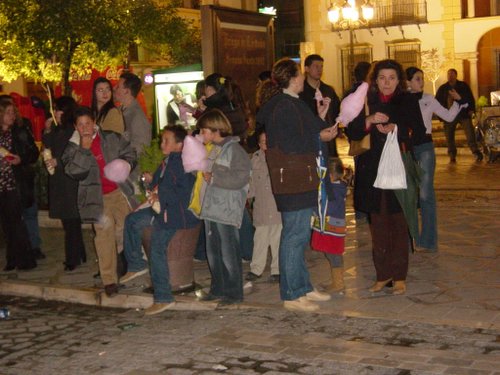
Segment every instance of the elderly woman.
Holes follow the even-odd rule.
[[[6,265],[3,271],[34,269],[37,265],[30,243],[27,228],[22,218],[22,209],[33,205],[34,199],[34,172],[30,165],[37,160],[39,153],[30,130],[25,126],[21,126],[21,120],[13,103],[9,100],[4,99],[0,101],[0,220],[6,242]]]
[[[381,156],[388,133],[392,132],[397,124],[398,140],[400,147],[409,147],[408,136],[408,130],[414,120],[408,114],[413,107],[418,106],[415,98],[406,92],[406,83],[401,65],[396,60],[381,60],[374,66],[370,79],[370,88],[367,95],[368,115],[364,109],[348,127],[348,135],[351,140],[360,140],[369,133],[371,137],[370,150],[362,154],[358,158],[355,180],[354,202],[356,210],[368,213],[370,217],[370,227],[372,239],[373,257],[377,280],[370,289],[371,293],[380,291],[393,280],[394,283],[393,294],[403,294],[406,290],[405,282],[408,269],[409,237],[407,223],[401,207],[393,191],[373,187],[376,177]]]
[[[336,127],[329,127],[324,120],[330,103],[329,99],[325,98],[317,103],[318,117],[312,112],[305,102],[299,99],[299,93],[303,90],[304,78],[299,66],[292,59],[284,58],[274,64],[272,72],[272,80],[266,82],[262,90],[269,90],[277,92],[260,108],[257,118],[257,122],[264,127],[268,138],[268,148],[280,148],[284,154],[295,154],[318,153],[320,140],[326,142],[334,138],[337,133]],[[304,311],[315,311],[320,308],[316,301],[326,301],[330,299],[330,295],[318,291],[312,287],[304,256],[304,252],[309,242],[311,234],[310,221],[314,209],[317,205],[317,188],[309,191],[289,194],[278,194],[273,186],[273,191],[278,209],[282,216],[282,230],[279,251],[280,285],[280,294],[286,309]]]

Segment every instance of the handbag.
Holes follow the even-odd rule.
[[[366,134],[361,140],[352,140],[350,141],[350,145],[348,153],[349,156],[356,156],[360,155],[369,150],[370,150],[370,145],[371,139],[370,134]]]
[[[277,147],[266,149],[266,159],[268,166],[273,194],[294,194],[317,190],[319,185],[319,179],[316,168],[317,165],[315,153],[297,154],[287,154]]]
[[[373,186],[377,188],[390,190],[407,189],[406,173],[397,137],[397,125],[394,130],[388,134],[382,152],[378,167],[377,176]]]
[[[308,192],[317,190],[319,185],[319,179],[317,171],[317,161],[316,159],[317,153],[313,152],[303,153],[292,153],[288,154],[283,152],[278,146],[270,147],[266,150],[266,160],[268,167],[272,190],[275,195],[286,194],[295,194]],[[299,120],[302,134],[304,129],[301,116],[296,108],[297,116]],[[273,123],[275,120],[275,113],[273,113]]]
[[[349,156],[356,156],[360,155],[369,150],[370,150],[370,144],[371,140],[370,133],[368,133],[360,140],[352,140],[350,141],[350,145],[348,153]],[[364,106],[365,112],[365,116],[369,116],[369,110],[366,97],[365,98],[365,102]]]

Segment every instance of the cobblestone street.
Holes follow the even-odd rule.
[[[0,373],[5,375],[72,374],[118,374],[122,375],[193,374],[308,374],[499,374],[500,352],[500,337],[497,331],[424,324],[382,319],[371,319],[312,314],[297,314],[275,309],[269,310],[254,309],[205,311],[201,312],[171,311],[152,318],[144,318],[141,313],[132,310],[106,309],[12,297],[0,297],[0,305],[11,305],[11,320],[0,320]]]
[[[475,163],[472,156],[462,149],[455,165],[448,164],[448,158],[441,151],[438,155],[435,181],[439,223],[439,251],[435,253],[411,253],[407,295],[393,296],[390,292],[370,293],[366,289],[373,283],[374,273],[368,224],[355,221],[352,205],[348,203],[345,266],[346,291],[323,303],[318,314],[295,314],[283,310],[277,285],[265,281],[268,271],[247,290],[244,302],[235,309],[222,309],[212,302],[198,302],[193,294],[177,296],[175,309],[146,319],[142,310],[151,304],[152,296],[142,291],[150,282],[148,274],[128,283],[115,298],[106,298],[98,279],[92,277],[97,270],[90,229],[84,230],[89,262],[71,273],[63,271],[62,229],[55,227],[42,227],[43,249],[47,256],[34,271],[0,273],[0,307],[9,307],[11,318],[0,320],[0,375],[105,374],[127,375],[190,374],[391,374],[399,375],[432,374],[500,374],[500,220],[500,169],[498,164]],[[323,254],[307,250],[306,257],[313,284],[319,287],[329,280],[329,269]],[[205,262],[195,263],[194,276],[196,283],[206,287],[210,284],[210,273]],[[4,265],[4,245],[0,240],[0,268]],[[244,263],[244,274],[250,266]]]

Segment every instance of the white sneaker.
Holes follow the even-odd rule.
[[[142,270],[137,272],[127,272],[124,276],[120,278],[120,282],[123,283],[129,282],[130,281],[134,279],[147,273],[148,271],[148,269],[146,268]]]
[[[314,303],[309,301],[305,296],[303,296],[297,299],[288,301],[289,300],[285,301],[283,305],[285,309],[292,311],[314,312],[320,309],[320,306]]]
[[[154,315],[162,312],[171,308],[175,305],[175,302],[172,302],[168,303],[155,303],[151,306],[145,310],[145,315]]]
[[[331,299],[331,295],[326,293],[320,292],[316,289],[312,289],[314,290],[306,294],[306,298],[310,301],[319,302],[329,301]]]

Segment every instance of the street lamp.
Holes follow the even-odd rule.
[[[350,44],[348,64],[349,73],[352,79],[354,64],[354,49],[353,30],[362,26],[366,26],[374,17],[374,7],[371,5],[370,0],[365,0],[363,5],[359,6],[356,5],[356,0],[346,0],[340,7],[335,0],[329,4],[328,17],[329,21],[332,25],[332,30],[335,31],[349,30]]]

